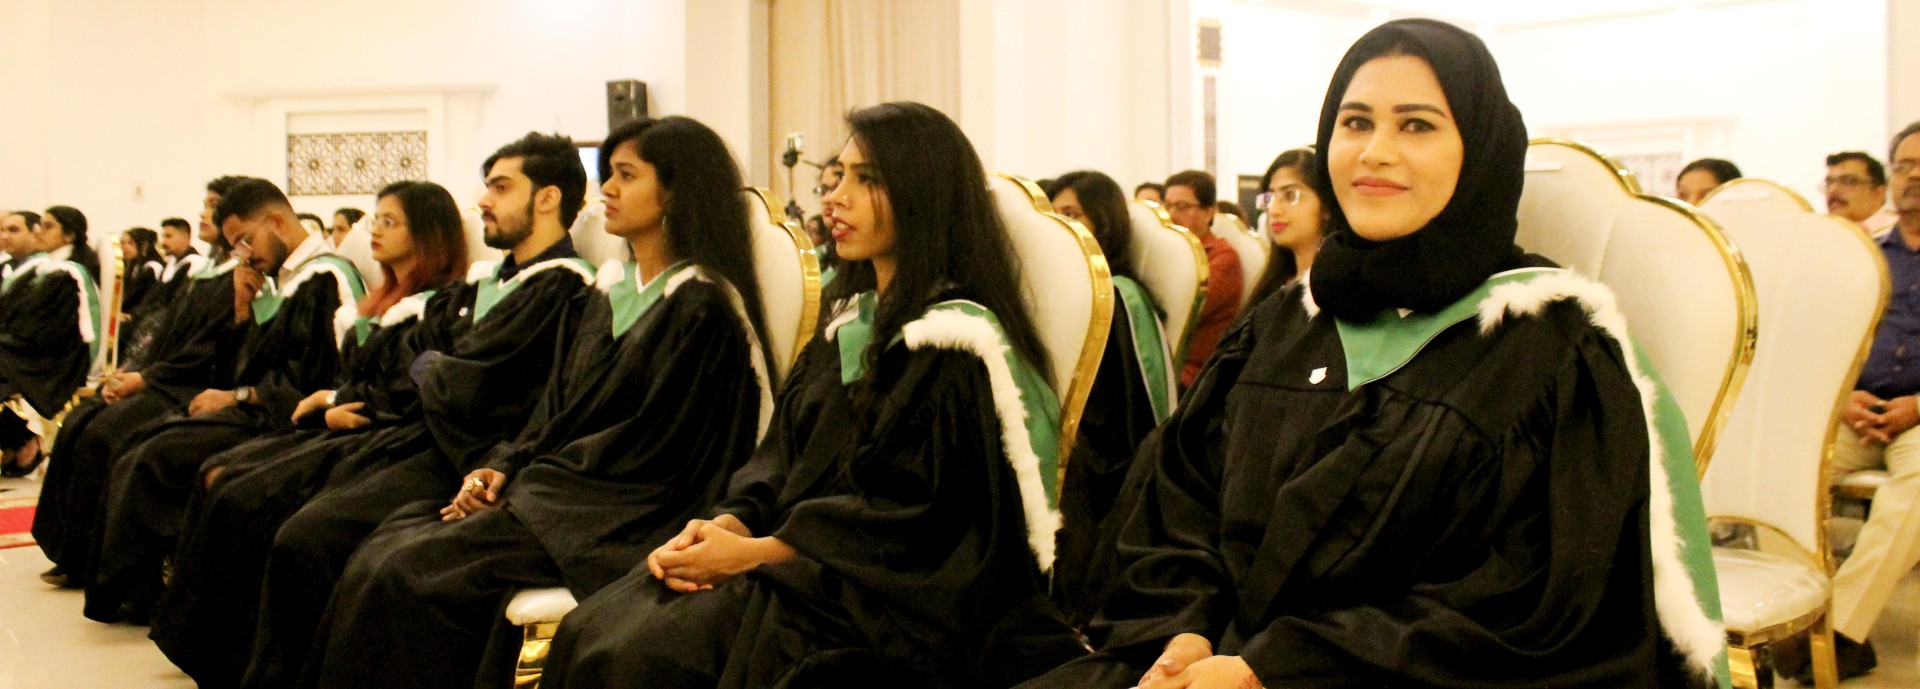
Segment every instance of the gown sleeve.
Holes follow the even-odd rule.
[[[278,428],[291,427],[291,415],[299,402],[314,391],[333,388],[338,385],[341,368],[339,351],[333,328],[335,312],[342,306],[336,275],[322,272],[309,278],[284,304],[267,327],[278,331],[271,341],[279,350],[254,384],[259,398],[258,403],[265,411],[269,422]]]
[[[19,277],[28,284],[16,284],[0,305],[0,311],[5,313],[4,327],[0,327],[0,396],[15,391],[44,416],[51,417],[62,409],[73,392],[83,385],[91,365],[90,350],[79,329],[80,292],[70,273],[60,271]]]

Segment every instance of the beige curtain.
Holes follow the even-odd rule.
[[[819,164],[837,155],[847,140],[843,117],[851,109],[894,100],[917,100],[959,117],[959,0],[772,0],[769,31],[770,77],[770,177],[779,196],[797,199],[809,214],[817,212],[819,204],[812,194],[818,170],[804,162],[794,169],[792,189],[780,160],[788,133],[804,132],[806,140],[804,159]]]

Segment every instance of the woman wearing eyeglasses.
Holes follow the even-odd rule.
[[[1292,283],[1309,270],[1322,242],[1324,225],[1331,213],[1312,189],[1318,180],[1315,151],[1310,146],[1284,151],[1271,163],[1263,178],[1258,204],[1266,213],[1265,219],[1275,249],[1257,285],[1248,310],[1267,296]]]

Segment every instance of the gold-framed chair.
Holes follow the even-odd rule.
[[[1225,213],[1216,213],[1211,229],[1214,235],[1226,241],[1236,252],[1242,268],[1242,292],[1240,296],[1239,310],[1246,308],[1253,295],[1268,262],[1272,245],[1246,226],[1239,218]]]
[[[1002,172],[989,178],[989,185],[1021,270],[1022,290],[1033,319],[1052,361],[1052,387],[1060,399],[1061,417],[1057,479],[1062,481],[1084,407],[1102,356],[1113,315],[1114,301],[1110,270],[1093,234],[1078,222],[1055,213],[1046,194],[1029,179]]]
[[[1175,368],[1186,359],[1187,345],[1205,303],[1207,285],[1210,278],[1205,250],[1200,241],[1188,229],[1173,223],[1165,211],[1151,201],[1135,200],[1128,205],[1131,234],[1130,254],[1136,278],[1145,286],[1163,314],[1163,331]],[[1170,399],[1177,399],[1177,380],[1170,380]]]
[[[784,206],[766,189],[750,188],[741,192],[747,197],[757,279],[760,285],[764,319],[767,327],[769,376],[776,385],[785,379],[797,357],[811,337],[818,314],[822,287],[819,264],[810,239],[801,227],[786,220],[778,209]],[[537,688],[551,640],[562,618],[579,604],[570,590],[564,587],[522,590],[509,601],[504,614],[509,623],[522,628],[523,640],[513,684],[518,689]],[[583,260],[626,258],[626,244],[604,231],[604,204],[596,202],[584,209],[570,231]]]
[[[1751,276],[1740,252],[1716,223],[1687,204],[1643,193],[1631,172],[1610,158],[1576,141],[1543,137],[1530,141],[1516,242],[1525,249],[1601,282],[1612,290],[1642,352],[1650,359],[1682,410],[1693,442],[1696,473],[1703,474],[1751,364],[1757,332],[1758,307]]]
[[[1888,272],[1879,249],[1858,225],[1818,213],[1801,195],[1772,182],[1744,177],[1716,188],[1698,207],[1739,244],[1751,270],[1765,324],[1744,390],[1734,406],[1701,487],[1708,515],[1716,523],[1752,530],[1752,548],[1716,547],[1714,551],[1735,684],[1744,687],[1767,686],[1770,669],[1755,662],[1755,649],[1766,643],[1808,631],[1816,687],[1837,687],[1830,613],[1833,564],[1827,543],[1830,493],[1826,481],[1836,430],[1888,299]]]

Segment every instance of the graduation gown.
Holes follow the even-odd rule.
[[[1383,312],[1368,323],[1348,323],[1317,312],[1302,284],[1265,301],[1225,339],[1172,420],[1149,438],[1136,461],[1140,501],[1124,518],[1118,543],[1121,578],[1093,625],[1101,651],[1029,683],[1026,687],[1131,687],[1174,635],[1191,632],[1211,639],[1216,654],[1240,656],[1267,687],[1617,687],[1694,686],[1724,660],[1713,573],[1685,425],[1645,364],[1635,356],[1606,288],[1562,270],[1524,270],[1498,274],[1478,291],[1438,314]]]
[[[151,286],[136,300],[130,288],[122,304],[122,312],[130,315],[130,320],[123,327],[119,361],[122,367],[131,370],[139,370],[155,357],[152,349],[175,305],[192,281],[193,275],[201,271],[206,263],[205,257],[191,252],[179,258],[168,257],[164,264],[155,264]]]
[[[357,303],[365,289],[350,261],[324,253],[295,268],[283,285],[270,281],[252,303],[253,321],[234,365],[234,383],[255,388],[257,401],[198,416],[176,413],[143,429],[113,460],[94,580],[88,587],[87,617],[102,621],[118,620],[120,604],[132,598],[150,601],[158,595],[158,565],[173,546],[191,488],[202,464],[210,457],[259,435],[290,428],[293,409],[310,391],[333,388],[339,383],[340,357],[334,333],[335,312],[344,304]]]
[[[18,395],[42,417],[51,418],[63,410],[75,391],[82,387],[99,350],[101,326],[99,301],[92,277],[79,264],[39,253],[23,262],[0,285],[0,376],[0,401]]]
[[[183,411],[188,402],[203,389],[233,387],[231,363],[248,331],[246,324],[234,323],[232,270],[236,261],[210,266],[188,278],[167,321],[148,349],[149,360],[137,370],[147,385],[143,391],[109,405],[98,395],[76,403],[62,423],[62,440],[53,447],[32,529],[37,543],[74,586],[83,586],[92,580],[94,546],[109,465],[128,439],[172,412]]]
[[[592,301],[594,270],[574,255],[570,240],[563,240],[503,280],[504,263],[478,262],[469,273],[473,303],[463,313],[452,348],[424,353],[409,367],[417,387],[420,419],[367,435],[330,464],[317,489],[279,526],[266,550],[266,573],[260,587],[259,624],[243,687],[290,687],[303,667],[315,630],[348,559],[366,537],[393,513],[415,503],[444,506],[466,474],[484,465],[493,445],[515,438],[535,408],[583,312]]]
[[[367,428],[327,431],[320,411],[296,427],[251,440],[210,458],[195,481],[175,549],[170,581],[156,608],[150,636],[170,659],[204,688],[237,686],[247,665],[257,621],[258,592],[266,550],[278,525],[316,489],[327,468],[350,448],[375,433],[418,418],[417,399],[408,369],[419,353],[445,348],[463,309],[471,305],[470,290],[458,285],[411,295],[393,305],[380,318],[362,317],[354,306],[343,306],[335,318],[335,333],[341,340],[345,382],[334,391],[336,404],[363,403],[360,413],[371,421]],[[210,487],[209,470],[220,468],[219,481]]]
[[[733,514],[755,534],[777,537],[798,552],[794,561],[758,568],[706,591],[684,594],[670,591],[643,567],[602,589],[563,620],[547,661],[544,687],[783,687],[861,684],[848,678],[884,676],[899,686],[1006,686],[1084,652],[1048,598],[1042,568],[1051,555],[1052,514],[1046,495],[1058,406],[1051,393],[1007,348],[990,313],[966,302],[936,308],[905,328],[902,339],[880,354],[871,380],[862,374],[873,303],[870,292],[806,348],[784,390],[766,440],[731,482],[727,498],[711,514]]]
[[[520,441],[497,447],[496,459],[526,468],[509,472],[504,508],[442,523],[436,503],[424,505],[385,524],[354,555],[328,608],[303,686],[510,687],[521,635],[499,613],[520,589],[565,585],[582,599],[644,562],[645,556],[722,496],[727,478],[751,453],[773,401],[758,343],[730,287],[691,264],[678,264],[642,287],[631,264],[620,262],[603,269],[601,284],[612,298],[597,301],[582,322],[572,351]],[[387,670],[402,664],[415,670],[397,678]],[[383,642],[390,638],[410,639],[404,646]]]

